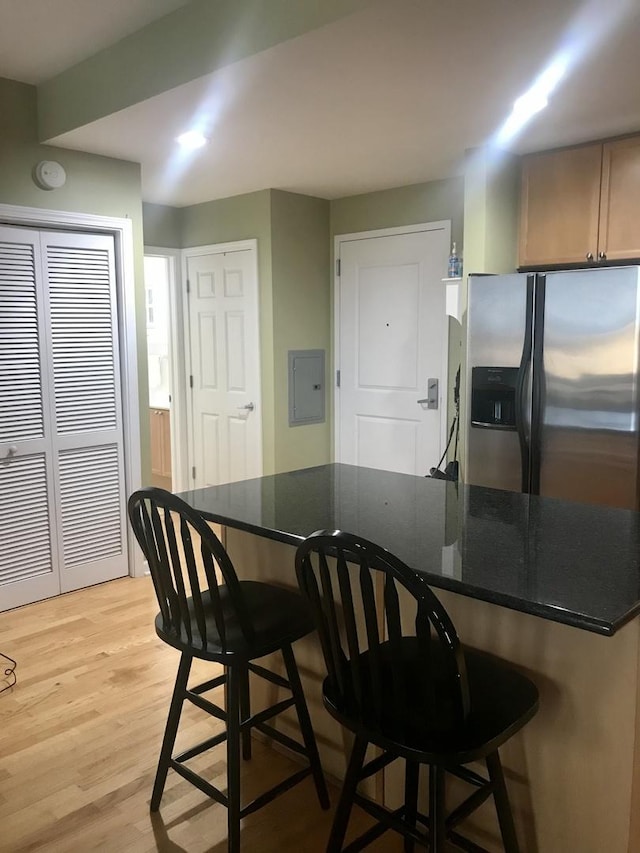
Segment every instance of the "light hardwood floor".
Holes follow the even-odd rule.
[[[126,578],[0,614],[0,649],[18,660],[16,687],[0,695],[0,849],[1,853],[100,851],[165,851],[194,853],[226,851],[226,811],[170,771],[160,812],[151,818],[149,802],[156,762],[179,654],[158,640],[152,627],[156,609],[150,578]],[[254,853],[285,851],[316,852],[324,851],[333,812],[321,811],[311,781],[307,780],[243,822],[242,849]],[[293,766],[287,757],[256,741],[253,760],[244,764],[243,777],[247,799],[268,787]],[[218,723],[199,709],[186,706],[177,747],[205,738]],[[225,788],[226,764],[223,745],[198,759],[212,781]],[[401,840],[388,834],[369,849],[374,853],[402,850]],[[369,819],[355,809],[348,837],[363,830]],[[193,676],[211,677],[212,665],[199,665]],[[331,787],[332,803],[337,800],[337,788]]]

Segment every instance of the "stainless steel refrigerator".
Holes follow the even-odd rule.
[[[464,478],[467,483],[619,507],[638,508],[639,423],[638,405],[640,266],[544,273],[470,277],[467,319],[467,393]]]

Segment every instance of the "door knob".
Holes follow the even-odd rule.
[[[598,255],[599,260],[606,260],[606,253],[602,251],[601,250]]]
[[[255,407],[254,403],[252,402],[242,406],[237,407],[239,411],[240,410],[245,410],[250,412],[254,411]]]
[[[589,261],[593,261],[594,258],[593,253],[589,252],[586,255],[586,260]]]
[[[439,382],[437,378],[429,378],[427,381],[427,385],[428,397],[417,400],[417,403],[421,405],[426,404],[428,409],[438,409],[439,386]]]

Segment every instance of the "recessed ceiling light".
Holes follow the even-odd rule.
[[[190,130],[177,137],[176,141],[185,149],[190,150],[194,150],[204,146],[207,142],[207,138],[203,134],[198,131]]]

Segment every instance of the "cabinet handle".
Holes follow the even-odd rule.
[[[601,250],[598,255],[599,260],[606,260],[606,253],[602,251]]]
[[[586,260],[589,261],[593,261],[594,258],[593,253],[589,252],[586,255]]]

